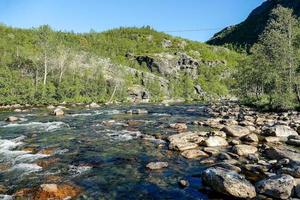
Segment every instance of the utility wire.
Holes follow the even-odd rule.
[[[224,27],[222,28],[213,28],[199,29],[182,30],[172,30],[164,31],[162,32],[170,33],[174,33],[189,32],[197,32],[210,31],[219,30],[224,28]]]

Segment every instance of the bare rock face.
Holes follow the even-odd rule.
[[[228,142],[223,137],[217,136],[213,136],[209,137],[209,138],[205,140],[205,146],[209,147],[213,147],[228,146]]]
[[[247,199],[247,198],[251,199],[255,197],[256,197],[256,193],[255,188],[252,184],[243,177],[236,172],[218,167],[212,167],[214,168],[209,168],[205,170],[202,176],[203,182],[207,185],[211,187],[214,191],[224,194],[229,195],[235,198],[243,198]]]
[[[164,76],[172,76],[176,77],[180,72],[186,72],[193,77],[196,77],[198,73],[198,68],[199,64],[196,60],[184,53],[180,53],[178,52],[174,54],[169,54],[165,53],[157,54],[150,56],[147,55],[137,56],[135,58],[139,65],[146,66],[152,72],[156,72]]]
[[[237,137],[242,137],[246,135],[250,134],[250,130],[247,128],[242,126],[236,125],[230,125],[232,126],[227,126],[222,129],[222,131],[224,131],[228,136]]]
[[[256,184],[256,188],[258,193],[272,197],[278,199],[287,199],[291,196],[294,185],[294,179],[292,176],[288,175],[278,175],[262,180],[257,183]]]
[[[168,167],[168,163],[166,162],[152,162],[148,164],[147,165],[146,167],[151,170],[157,170],[161,169],[166,168]]]
[[[137,85],[135,85],[131,87],[128,90],[129,97],[129,101],[134,102],[139,102],[146,103],[150,101],[150,94],[144,87]]]
[[[245,156],[250,154],[254,154],[259,150],[255,147],[250,145],[237,145],[233,147],[233,152],[241,156]]]

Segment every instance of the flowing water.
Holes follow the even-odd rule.
[[[168,150],[168,146],[163,140],[154,138],[162,138],[175,133],[174,130],[169,129],[168,124],[176,122],[190,122],[206,117],[203,113],[203,107],[199,105],[178,105],[167,107],[155,105],[117,106],[103,107],[98,109],[72,108],[62,117],[49,116],[49,111],[42,109],[36,109],[26,113],[18,113],[4,112],[0,113],[0,164],[0,184],[7,189],[5,195],[10,195],[23,188],[32,188],[44,183],[70,182],[81,187],[84,192],[78,199],[208,199],[207,195],[200,192],[201,180],[199,175],[203,169],[198,160],[193,161],[184,159],[176,153]],[[145,166],[151,161],[165,161],[169,163],[169,167],[163,170],[153,171],[147,170]],[[144,108],[150,112],[144,115],[135,115],[125,114],[128,109]],[[7,117],[12,115],[22,118],[18,123],[7,123],[2,121]],[[182,179],[189,180],[190,186],[184,189],[179,187],[178,181]],[[189,125],[189,130],[201,130],[200,127]]]

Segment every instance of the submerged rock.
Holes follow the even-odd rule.
[[[69,184],[41,184],[40,187],[32,189],[23,189],[15,193],[14,196],[18,198],[22,198],[40,200],[56,199],[58,200],[69,199],[73,199],[75,198],[82,192],[80,188],[76,186]]]
[[[256,195],[255,187],[248,181],[243,177],[236,172],[218,167],[215,167],[205,170],[202,176],[203,182],[207,185],[211,187],[214,191],[234,197],[239,198],[254,198]]]
[[[237,137],[242,137],[249,134],[250,132],[251,131],[247,128],[242,126],[236,125],[230,125],[232,126],[227,126],[222,129],[222,131],[224,131],[228,136]]]
[[[166,168],[168,167],[168,163],[166,162],[151,162],[149,163],[148,163],[146,167],[149,169],[153,170],[157,170],[161,169]]]
[[[266,179],[262,180],[257,183],[256,184],[256,189],[258,193],[266,195],[274,198],[281,199],[287,199],[291,196],[294,185],[294,179],[292,176],[288,175],[277,175]]]

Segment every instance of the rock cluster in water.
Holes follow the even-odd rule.
[[[273,198],[278,199],[300,198],[300,152],[296,147],[300,147],[300,113],[295,111],[276,113],[261,113],[246,107],[240,106],[234,103],[228,103],[206,107],[206,111],[211,115],[210,119],[192,122],[191,125],[206,126],[213,129],[209,132],[189,132],[187,124],[181,123],[169,125],[179,133],[168,137],[169,147],[170,150],[179,151],[182,156],[187,159],[199,159],[200,163],[208,167],[201,174],[203,183],[212,190],[230,197],[235,198],[254,199],[252,198],[263,199]]]

